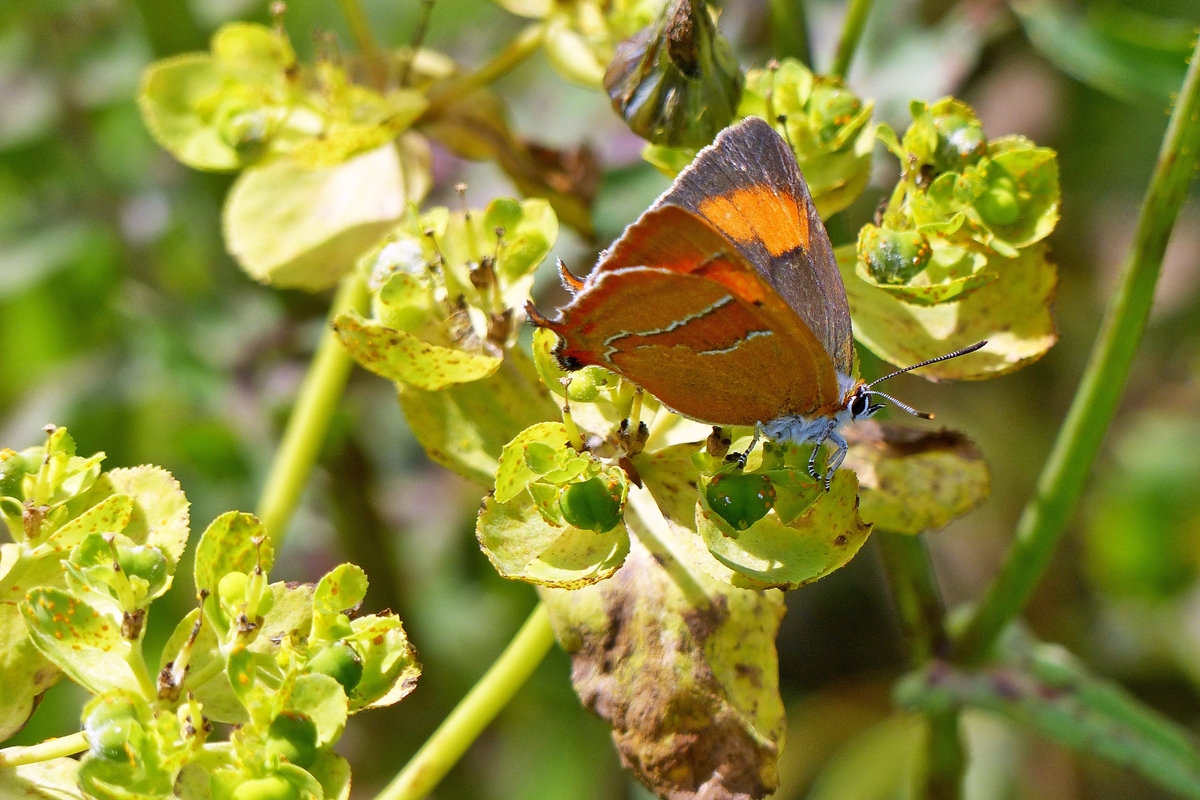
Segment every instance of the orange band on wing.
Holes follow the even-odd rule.
[[[796,203],[778,197],[772,189],[765,187],[739,188],[728,194],[707,198],[699,203],[698,211],[723,233],[738,243],[761,242],[771,256],[779,256],[801,246],[807,248],[809,244],[808,220]]]

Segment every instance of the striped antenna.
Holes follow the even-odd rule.
[[[956,351],[909,366],[884,376],[865,385],[867,389],[877,384],[897,376],[925,366],[951,359],[974,352],[985,346],[989,341],[984,340]]]

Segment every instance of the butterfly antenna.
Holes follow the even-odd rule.
[[[977,351],[986,345],[988,341],[984,340],[956,351],[909,366],[879,378],[867,384],[866,389],[892,378],[919,368],[965,355]],[[898,405],[902,405],[893,399],[892,401]]]
[[[863,394],[878,396],[883,398],[889,401],[898,407],[914,416],[924,419],[934,419],[935,415],[933,413],[920,411],[906,404],[891,396],[881,392],[867,390]]]

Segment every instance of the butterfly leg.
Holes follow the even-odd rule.
[[[725,460],[737,463],[740,469],[744,469],[746,465],[748,457],[763,437],[764,433],[762,423],[760,422],[755,424],[753,436],[749,445],[744,451],[731,453],[727,455]]]
[[[829,433],[828,440],[834,444],[836,448],[834,455],[828,461],[826,474],[824,479],[826,492],[830,490],[833,477],[843,462],[848,452],[848,444],[844,438],[838,431],[834,430]]]

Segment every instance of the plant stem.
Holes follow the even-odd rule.
[[[541,47],[546,26],[541,21],[530,24],[513,39],[505,48],[482,67],[450,85],[430,98],[430,104],[423,116],[428,118],[433,117],[451,103],[482,87],[489,85],[518,66]]]
[[[23,765],[37,763],[73,755],[88,749],[85,732],[81,731],[63,737],[53,738],[31,746],[17,746],[0,749],[0,770]]]
[[[768,0],[768,15],[773,54],[778,59],[789,57],[795,58],[811,68],[812,62],[810,39],[805,9],[803,0]]]
[[[948,656],[949,642],[943,623],[944,609],[927,549],[923,537],[880,530],[874,534],[910,646],[910,661],[915,667],[932,659]]]
[[[547,654],[555,640],[546,606],[540,602],[499,658],[426,742],[390,784],[377,796],[376,800],[419,800],[429,794],[532,674]]]
[[[339,0],[339,5],[362,56],[369,77],[375,89],[382,90],[387,86],[387,65],[376,42],[364,11],[359,0]]]
[[[871,8],[874,0],[850,0],[835,58],[830,74],[844,79],[847,75],[855,53],[861,40]]]
[[[277,546],[281,543],[319,453],[331,419],[344,390],[353,366],[353,360],[346,352],[331,325],[327,324],[301,388],[273,462],[260,499],[257,515]],[[329,323],[342,311],[355,310],[365,314],[369,305],[369,292],[364,280],[354,271],[344,279],[338,289],[329,313]]]
[[[949,640],[944,625],[944,607],[938,588],[924,537],[878,530],[874,534],[909,643],[911,663],[916,667],[932,659],[947,657],[949,649]],[[957,800],[961,795],[967,759],[959,734],[959,716],[957,708],[935,714],[927,714],[926,768],[924,797],[930,800]]]
[[[959,800],[963,795],[963,780],[966,769],[966,754],[960,737],[959,714],[956,709],[926,715],[928,726],[925,798],[929,800]]]
[[[1198,42],[1171,117],[1151,182],[1143,202],[1136,232],[1082,379],[1036,488],[1018,523],[1016,536],[1000,572],[968,621],[956,644],[956,659],[969,665],[985,660],[1003,628],[1020,612],[1034,589],[1079,498],[1106,431],[1113,418],[1147,321],[1162,261],[1177,216],[1196,170],[1200,151],[1200,46]]]

